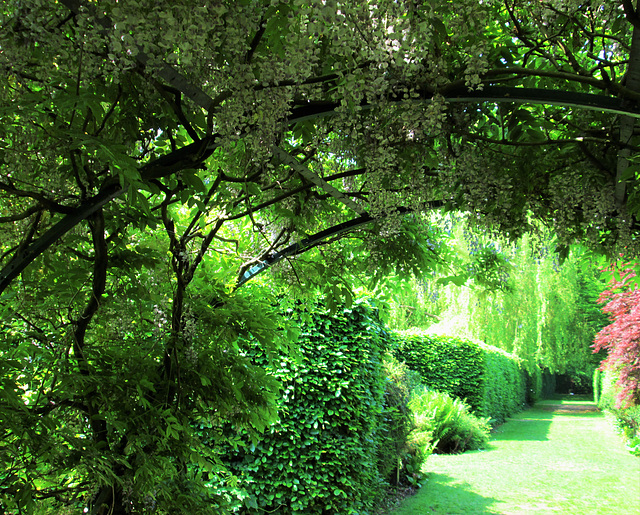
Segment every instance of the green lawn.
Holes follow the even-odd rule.
[[[546,401],[512,418],[498,429],[487,449],[453,456],[438,455],[430,456],[424,468],[428,475],[428,480],[420,491],[394,511],[393,515],[444,514],[473,514],[482,513],[509,514],[553,513],[586,515],[605,514],[640,514],[640,460],[629,454],[609,421],[600,413],[560,413],[543,410],[553,404],[565,404],[567,409],[576,404],[588,404],[583,400],[570,399]]]

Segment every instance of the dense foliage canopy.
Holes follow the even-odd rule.
[[[268,293],[233,289],[269,265],[278,264],[273,276],[284,286],[319,284],[334,298],[350,299],[349,283],[363,276],[379,278],[390,268],[419,271],[437,262],[437,229],[422,226],[420,212],[441,207],[461,210],[515,238],[537,217],[554,227],[562,247],[578,240],[605,251],[637,254],[639,213],[636,120],[640,115],[640,18],[630,1],[584,0],[285,1],[255,0],[200,2],[166,0],[152,1],[8,0],[0,8],[0,248],[1,397],[0,496],[8,507],[32,508],[35,502],[88,507],[93,513],[117,513],[146,498],[166,499],[164,510],[173,511],[171,492],[198,490],[216,467],[215,452],[201,443],[191,424],[202,417],[214,425],[223,419],[259,431],[272,418],[276,383],[244,358],[238,335],[257,338],[269,351],[284,331]],[[190,499],[208,502],[205,493]]]

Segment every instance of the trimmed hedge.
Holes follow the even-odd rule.
[[[615,385],[617,378],[615,374],[610,370],[603,371],[599,369],[595,369],[593,376],[593,383],[594,401],[598,407],[598,408],[611,410],[615,409],[616,403],[616,392]]]
[[[242,513],[354,513],[367,511],[384,490],[385,483],[378,470],[380,465],[378,451],[384,437],[384,400],[386,379],[381,360],[384,348],[389,346],[389,335],[384,331],[372,309],[362,303],[331,315],[321,308],[308,313],[296,346],[299,350],[299,359],[285,356],[270,365],[266,357],[257,350],[253,360],[267,368],[282,382],[283,392],[280,408],[280,421],[272,426],[252,445],[247,438],[235,449],[230,449],[223,459],[237,478],[235,495],[243,501]]]
[[[527,379],[521,360],[508,354],[500,349],[461,338],[431,335],[417,332],[409,333],[396,333],[399,343],[397,352],[399,358],[405,361],[409,367],[420,373],[423,383],[430,389],[445,392],[466,401],[473,411],[480,416],[489,417],[493,423],[501,423],[509,416],[521,410],[527,399]]]
[[[399,341],[397,352],[399,359],[405,361],[408,366],[420,374],[423,384],[430,389],[448,393],[453,396],[466,400],[467,404],[475,411],[479,410],[482,405],[483,352],[477,344],[468,340],[453,337],[429,335],[418,332],[395,333]]]
[[[508,417],[520,411],[527,401],[527,380],[521,360],[496,347],[480,344],[483,355],[482,402],[479,412],[482,416],[487,416],[497,423],[502,423]]]

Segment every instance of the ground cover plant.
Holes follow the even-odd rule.
[[[456,513],[482,513],[507,514],[540,512],[544,513],[591,514],[632,514],[640,511],[640,496],[638,492],[639,461],[628,453],[604,414],[597,411],[594,403],[587,397],[574,396],[562,399],[542,401],[533,408],[520,413],[498,428],[486,450],[454,455],[432,455],[424,468],[427,478],[425,485],[415,496],[405,501],[392,515],[406,515],[420,513],[433,513],[437,515]]]
[[[480,418],[474,415],[466,403],[445,393],[432,390],[423,387],[415,391],[409,404],[414,416],[416,427],[420,431],[431,435],[431,445],[434,452],[445,453],[459,453],[469,450],[475,450],[483,448],[488,443],[491,427],[489,423],[489,418]]]

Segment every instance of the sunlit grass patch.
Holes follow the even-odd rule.
[[[589,514],[613,514],[620,515],[640,513],[640,460],[630,455],[608,420],[600,413],[560,413],[539,409],[552,404],[569,405],[578,401],[571,398],[551,401],[519,414],[497,429],[487,450],[452,456],[431,456],[425,467],[428,480],[416,496],[404,502],[394,515],[415,514],[463,514],[490,513],[511,515],[536,513]]]

